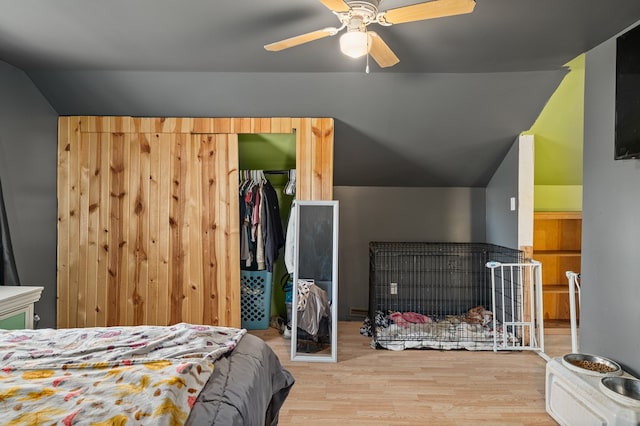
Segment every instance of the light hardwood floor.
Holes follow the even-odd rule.
[[[280,425],[538,425],[556,425],[545,409],[545,360],[534,352],[518,352],[407,350],[398,352],[371,349],[370,339],[359,334],[360,322],[340,322],[338,326],[338,364],[290,361],[290,341],[285,339],[274,329],[250,331],[269,344],[279,356],[282,363],[295,377],[296,382],[280,413]],[[564,333],[545,333],[547,354],[552,357],[561,355],[570,351],[570,338]]]

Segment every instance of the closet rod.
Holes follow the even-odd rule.
[[[289,174],[290,170],[262,170],[264,174]],[[244,171],[243,169],[242,171]]]
[[[289,174],[290,170],[264,170],[263,172],[266,174]]]

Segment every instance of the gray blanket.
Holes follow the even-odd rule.
[[[187,420],[186,425],[193,426],[215,425],[226,426],[248,426],[277,425],[279,411],[294,383],[294,378],[281,364],[276,355],[269,346],[256,336],[245,334],[233,351],[215,362],[214,372],[199,395]]]

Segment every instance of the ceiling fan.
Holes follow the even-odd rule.
[[[318,0],[337,16],[342,26],[337,27],[329,27],[265,45],[264,48],[269,51],[279,51],[330,36],[335,35],[346,28],[346,32],[340,37],[340,47],[342,52],[351,57],[356,58],[369,54],[381,68],[393,66],[400,60],[378,34],[367,29],[370,24],[375,23],[385,26],[448,16],[471,13],[475,6],[475,0],[433,0],[416,4],[383,11],[378,10],[382,0]]]

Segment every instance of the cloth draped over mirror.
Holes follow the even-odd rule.
[[[0,285],[10,285],[15,286],[20,285],[12,247],[8,223],[5,207],[1,182],[0,183],[0,249],[2,260],[0,263]]]
[[[299,279],[297,288],[298,304],[297,302],[298,327],[305,331],[310,335],[314,336],[318,335],[320,328],[320,324],[323,318],[331,319],[331,307],[329,301],[327,292],[309,280]]]

